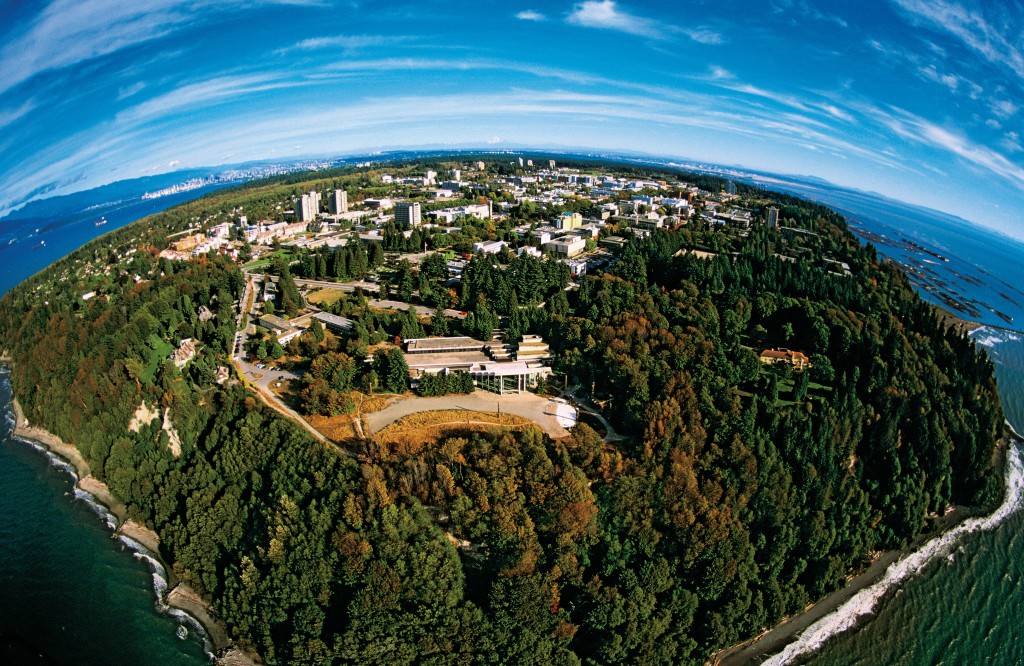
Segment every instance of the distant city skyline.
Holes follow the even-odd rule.
[[[605,0],[553,3],[512,2],[389,3],[386,8],[312,0],[255,0],[242,4],[171,0],[54,0],[42,3],[8,3],[0,15],[0,217],[29,200],[87,189],[111,182],[194,167],[421,147],[616,151],[814,177],[957,215],[1018,238],[1024,238],[1024,47],[1024,12],[1017,3],[939,0],[879,0],[863,3],[815,3],[799,0],[658,3]]]

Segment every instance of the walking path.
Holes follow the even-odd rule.
[[[425,398],[421,397],[412,397],[398,400],[382,410],[366,415],[365,419],[370,434],[376,433],[392,423],[412,414],[430,411],[463,410],[472,412],[505,413],[522,416],[536,423],[554,439],[569,436],[568,428],[575,424],[576,411],[567,404],[530,393],[500,395],[479,390],[467,395],[451,395]]]

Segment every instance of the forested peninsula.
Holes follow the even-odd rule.
[[[955,505],[983,510],[998,503],[1003,486],[995,448],[1004,423],[991,363],[967,336],[945,325],[899,271],[853,237],[841,215],[814,203],[705,176],[622,165],[566,162],[540,170],[489,156],[469,165],[463,157],[296,174],[222,191],[106,234],[21,284],[0,300],[0,329],[11,364],[11,385],[28,419],[73,445],[134,519],[154,529],[177,576],[205,597],[238,646],[270,664],[392,663],[699,664],[721,649],[752,637],[834,590],[880,551],[902,547]],[[238,330],[251,330],[245,353],[286,364],[298,375],[294,407],[312,418],[342,418],[365,400],[407,392],[410,378],[396,342],[439,334],[488,340],[494,328],[515,339],[538,334],[550,345],[553,373],[537,391],[571,388],[622,437],[581,422],[556,441],[537,428],[470,427],[398,445],[358,435],[318,438],[262,401],[235,363]],[[170,258],[160,255],[184,236],[247,220],[290,221],[292,202],[306,193],[340,191],[363,216],[311,222],[304,235],[312,240],[331,226],[349,242],[329,250],[267,242],[261,264],[256,241],[230,230],[237,252]],[[381,296],[433,309],[434,315],[375,308],[359,286],[319,308],[352,324],[343,334],[314,325],[286,344],[248,317],[250,273],[276,273],[279,292],[269,307],[287,320],[305,305],[294,279],[380,284]],[[420,202],[425,212],[440,208],[429,189],[402,176],[448,172],[462,187],[445,206],[490,206],[487,219],[472,214],[431,228],[381,215],[372,206],[383,197]],[[580,276],[538,237],[545,224],[564,215],[599,221],[585,249],[610,248]],[[423,394],[468,392],[473,383],[440,375],[420,383]],[[444,264],[465,254],[459,280]],[[474,246],[503,242],[495,253]]]

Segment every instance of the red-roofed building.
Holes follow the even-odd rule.
[[[791,365],[795,370],[802,371],[812,366],[807,356],[801,352],[797,351],[784,350],[765,350],[760,353],[760,359],[762,363],[769,364],[783,363]]]

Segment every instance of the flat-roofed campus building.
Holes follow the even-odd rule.
[[[516,361],[512,362],[488,362],[475,365],[469,371],[478,387],[500,394],[511,393],[521,393],[540,385],[544,378],[552,372],[550,367],[538,362]]]
[[[485,342],[468,337],[437,337],[433,338],[406,339],[406,353],[411,354],[477,352],[483,353]]]
[[[557,256],[569,258],[574,257],[582,253],[586,247],[586,240],[577,236],[566,236],[548,242],[543,245],[544,249]]]
[[[287,321],[276,316],[272,315],[263,315],[259,317],[259,324],[271,330],[280,344],[285,344],[302,333],[302,330],[293,326]]]
[[[325,328],[335,333],[347,333],[353,329],[354,322],[346,318],[326,312],[319,312],[311,316],[322,323]]]
[[[468,372],[478,387],[501,394],[523,392],[537,387],[553,371],[543,362],[551,357],[548,345],[538,336],[525,336],[523,341],[516,346],[515,361],[509,351],[511,346],[502,342],[499,336],[490,342],[486,342],[467,337],[427,338],[410,339],[405,341],[406,349],[405,357],[412,377],[416,379],[427,373]]]

